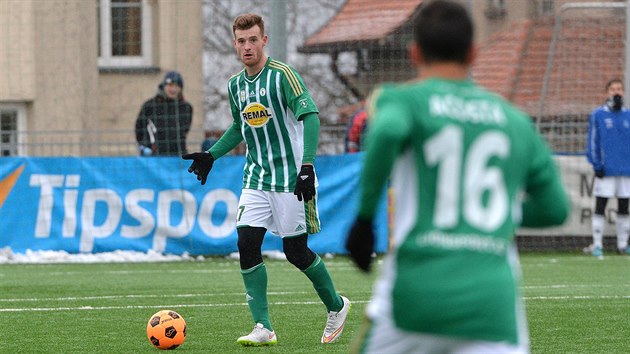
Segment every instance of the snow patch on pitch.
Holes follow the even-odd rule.
[[[159,262],[194,261],[203,261],[211,256],[192,256],[187,253],[181,255],[167,254],[156,252],[152,250],[145,252],[122,250],[118,250],[110,252],[94,253],[81,253],[75,254],[64,251],[46,250],[28,250],[24,253],[14,253],[10,247],[0,248],[0,264],[48,264],[71,263],[126,263]],[[274,250],[266,250],[262,252],[264,258],[278,260],[286,260],[286,256],[282,251]],[[238,260],[239,256],[238,251],[225,256],[226,259]],[[322,258],[331,259],[335,256],[330,253],[325,253]]]
[[[193,257],[186,253],[181,255],[163,254],[149,250],[148,252],[128,251],[119,250],[111,252],[74,254],[63,251],[42,250],[36,251],[32,250],[28,250],[24,253],[14,253],[9,246],[0,249],[0,264],[40,264],[63,263],[130,263],[153,262],[189,261],[198,260],[205,260],[203,256]]]

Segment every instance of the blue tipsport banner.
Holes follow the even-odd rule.
[[[29,250],[62,250],[72,253],[95,253],[119,250],[146,251],[151,250],[167,254],[222,255],[237,251],[235,222],[238,201],[241,189],[244,158],[240,156],[226,156],[216,161],[206,184],[202,187],[193,175],[187,172],[188,162],[177,157],[59,158],[19,158],[7,157],[0,159],[0,248],[9,247],[16,253],[23,253]],[[323,231],[310,237],[309,244],[316,253],[345,253],[344,242],[356,212],[361,154],[317,157],[316,170],[320,184],[318,202]],[[387,250],[387,201],[383,197],[377,218],[377,253]],[[268,234],[263,245],[263,250],[282,250],[281,238]]]

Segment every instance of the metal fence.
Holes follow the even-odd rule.
[[[60,130],[56,131],[29,131],[24,132],[10,131],[0,133],[0,150],[3,156],[31,156],[35,157],[56,156],[134,156],[139,154],[133,131],[129,130],[109,130],[95,131],[91,130],[75,131]],[[321,127],[318,151],[318,155],[330,155],[343,153],[346,131],[346,125],[328,125]],[[187,141],[188,151],[199,151],[202,146],[203,140],[196,138],[192,138]],[[241,153],[244,149],[236,149],[233,154]]]

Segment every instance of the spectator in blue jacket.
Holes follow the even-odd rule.
[[[593,193],[595,197],[595,210],[592,221],[593,244],[586,250],[600,259],[603,255],[603,232],[605,220],[605,208],[609,198],[617,198],[618,204],[616,223],[617,246],[619,253],[630,253],[628,246],[628,238],[630,227],[630,219],[628,211],[628,206],[630,195],[630,111],[623,106],[624,84],[620,79],[613,79],[607,83],[606,90],[608,97],[604,105],[594,110],[590,117],[589,122],[587,149],[587,158],[593,167],[595,176],[593,188]]]

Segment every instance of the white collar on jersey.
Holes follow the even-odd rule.
[[[264,71],[267,66],[266,64],[255,76],[251,79],[248,78],[247,72],[245,68],[243,69],[244,73],[244,80],[248,82],[248,83],[252,83],[255,82]]]

